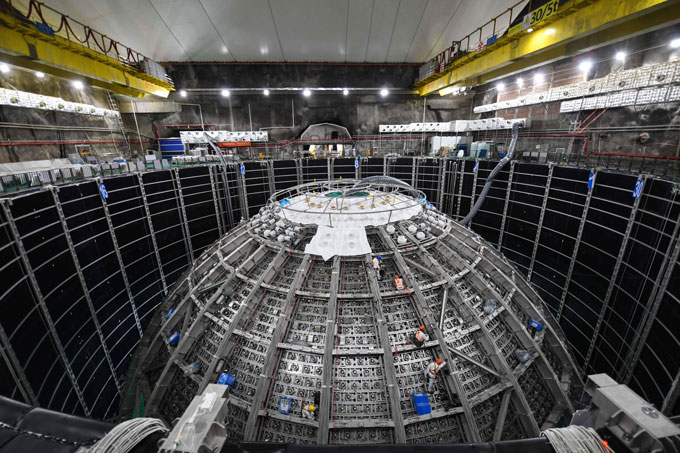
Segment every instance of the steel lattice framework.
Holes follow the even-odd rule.
[[[314,224],[294,223],[282,218],[279,193],[258,213],[223,236],[196,260],[163,302],[158,322],[150,328],[136,378],[150,394],[145,413],[171,422],[181,415],[191,399],[225,371],[237,377],[229,397],[229,415],[225,423],[232,440],[314,443],[410,442],[415,443],[491,441],[535,436],[574,410],[571,402],[581,389],[578,370],[569,354],[563,334],[537,294],[511,264],[488,243],[447,216],[426,205],[410,219],[365,227],[372,253],[358,256],[335,256],[328,260],[303,252],[318,228]],[[443,374],[430,398],[432,414],[416,417],[410,393],[424,390],[423,369],[437,356],[447,361],[452,372]],[[432,337],[421,349],[409,344],[405,338],[423,323]],[[339,188],[323,183],[289,190],[286,194],[321,193]],[[321,402],[316,420],[301,418],[301,406],[316,399]],[[373,257],[381,254],[385,278],[379,281],[370,263]],[[292,410],[287,416],[277,411],[281,396],[293,397]],[[393,188],[369,187],[370,197],[391,196]],[[198,361],[201,370],[186,377],[181,368]],[[406,289],[398,292],[391,277],[397,273],[404,281]],[[538,332],[527,325],[531,318],[546,326]],[[181,335],[177,345],[169,346],[167,339],[176,331]],[[529,360],[517,357],[520,350],[529,351]],[[488,309],[490,299],[495,300],[495,310]],[[287,229],[290,239],[280,239]]]

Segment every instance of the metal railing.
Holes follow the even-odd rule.
[[[435,61],[435,73],[443,72],[446,66],[471,52],[479,50],[479,43],[483,43],[491,38],[500,36],[511,28],[513,21],[520,17],[515,9],[522,12],[524,0],[521,0],[515,4],[459,40],[452,42],[450,47],[445,49],[434,57],[428,63]],[[471,49],[470,44],[472,39],[476,39],[475,43]],[[484,49],[487,44],[483,44]]]
[[[0,0],[0,10],[12,15],[25,22],[35,24],[37,30],[48,35],[61,37],[77,45],[84,46],[91,50],[113,58],[122,63],[140,69],[139,65],[146,57],[140,53],[72,18],[36,0],[29,0],[28,5],[24,5],[16,0]]]

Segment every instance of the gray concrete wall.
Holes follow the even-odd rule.
[[[8,106],[0,106],[0,142],[29,142],[54,143],[35,146],[0,146],[0,162],[13,162],[46,159],[62,157],[75,152],[75,147],[69,142],[113,142],[122,140],[116,121],[108,118],[63,112],[48,111]],[[12,66],[10,73],[0,76],[0,87],[8,89],[23,91],[44,95],[59,97],[67,101],[90,104],[103,108],[110,108],[105,91],[97,88],[87,87],[82,90],[75,89],[69,81],[47,76],[41,79],[36,77],[34,72],[21,70]],[[92,145],[98,152],[114,152],[118,148],[112,143],[98,143]],[[67,142],[67,144],[59,144],[55,142]]]

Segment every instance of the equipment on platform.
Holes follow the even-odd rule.
[[[633,453],[655,453],[680,451],[680,427],[632,390],[628,386],[618,383],[606,373],[588,375],[585,387],[585,392],[590,399],[590,408],[586,411],[577,411],[572,420],[572,424],[582,425],[609,432],[622,444]]]

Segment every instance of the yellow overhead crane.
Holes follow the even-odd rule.
[[[139,66],[144,56],[37,1],[30,0],[27,11],[19,11],[20,5],[2,1],[0,11],[0,60],[18,66],[70,79],[78,78],[89,84],[128,96],[139,97],[150,94],[166,98],[174,88],[171,83],[143,72]]]
[[[493,80],[566,57],[579,54],[594,48],[680,21],[680,0],[577,0],[559,1],[555,0],[533,10],[526,16],[522,24],[517,24],[487,47],[481,44],[478,52],[472,52],[446,63],[442,71],[416,83],[415,89],[422,97],[437,92],[441,95],[449,94],[464,86],[478,86]],[[466,49],[470,47],[470,38],[482,35],[479,29],[464,39]],[[545,14],[549,4],[560,4],[552,14]],[[536,20],[541,16],[545,18]]]

